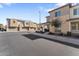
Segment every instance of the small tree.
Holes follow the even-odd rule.
[[[59,20],[55,20],[51,22],[51,25],[57,27],[55,28],[60,27],[61,23]]]

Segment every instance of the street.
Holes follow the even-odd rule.
[[[30,33],[22,32],[0,32],[0,55],[3,56],[79,56],[79,49],[77,48],[76,48],[62,44],[48,40],[44,38],[40,37],[34,37],[33,35],[33,37],[30,35],[28,35]],[[27,35],[25,38],[24,34],[26,34]],[[30,38],[27,37],[29,36]]]

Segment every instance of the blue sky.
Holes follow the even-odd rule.
[[[2,3],[4,4],[0,3],[0,23],[5,24],[6,24],[6,18],[14,18],[24,20],[31,20],[31,21],[39,23],[39,10],[41,14],[41,20],[42,24],[44,22],[46,22],[46,18],[45,17],[49,15],[48,12],[48,10],[50,10],[59,6],[60,6],[64,4],[50,3]]]

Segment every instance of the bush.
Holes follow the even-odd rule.
[[[71,36],[71,32],[68,31],[67,34],[67,36]]]

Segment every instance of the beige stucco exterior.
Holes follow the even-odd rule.
[[[74,12],[72,11],[75,9],[79,9],[79,5],[75,6],[74,5],[71,9],[70,7],[70,18],[79,18],[79,15],[73,15]]]
[[[67,33],[68,30],[69,32],[69,22],[66,21],[69,19],[70,15],[70,4],[69,4],[67,5],[66,5],[62,7],[55,10],[50,11],[49,14],[50,14],[49,23],[50,23],[54,20],[59,19],[57,20],[61,21],[61,29],[60,27],[61,31],[61,32],[66,33]],[[55,30],[56,28],[50,24],[49,25],[49,31],[51,32],[55,32]],[[61,11],[61,16],[55,17],[55,12],[58,12],[56,11]]]
[[[77,6],[72,6],[74,7],[70,8],[70,21],[69,19],[70,25],[70,31],[73,33],[79,33],[79,9],[79,5],[75,5]],[[78,9],[77,12],[78,10],[77,14],[78,13],[77,15],[74,15],[74,10],[77,9]],[[72,28],[72,24],[73,26],[75,24],[76,29],[73,30]]]
[[[0,24],[0,31],[3,27],[4,28],[3,24]]]
[[[27,31],[31,32],[35,32],[37,29],[37,23],[35,23],[31,21],[27,21],[15,19],[9,19],[8,17],[7,22],[7,31],[12,32],[22,31],[26,31],[27,33]]]
[[[47,19],[47,23],[50,23],[48,24],[49,28],[49,32],[53,33],[57,32],[55,31],[56,27],[51,25],[52,21],[58,20],[61,21],[61,25],[60,29],[62,33],[67,34],[67,32],[72,32],[79,33],[79,14],[77,15],[72,15],[74,14],[73,10],[75,9],[79,9],[79,5],[72,6],[72,4],[69,4],[62,6],[56,9],[49,11],[50,16],[46,17]],[[61,11],[61,16],[55,17],[55,12],[58,12],[56,11]],[[73,23],[77,24],[74,26],[76,26],[76,30],[72,30]],[[79,12],[79,11],[78,10],[78,12]]]
[[[38,30],[36,31],[41,31],[46,32],[44,31],[49,29],[48,28],[46,21],[45,23],[42,23],[38,24]]]

